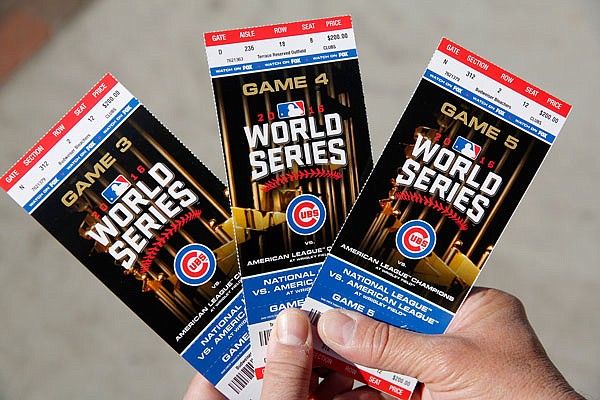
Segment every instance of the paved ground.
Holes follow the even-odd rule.
[[[91,0],[57,0],[53,1],[37,0],[1,0],[0,5],[0,84],[4,82],[29,59],[58,31]]]
[[[600,90],[597,73],[600,60],[600,7],[596,0],[553,0],[489,2],[387,1],[376,2],[307,0],[303,2],[251,1],[130,1],[107,0],[93,2],[65,27],[54,26],[52,39],[0,88],[0,170],[5,171],[106,71],[111,71],[209,165],[223,178],[215,114],[201,36],[202,31],[351,13],[354,19],[375,154],[379,153],[407,102],[440,37],[444,35],[573,104],[575,110],[492,257],[480,283],[508,290],[523,299],[532,321],[553,360],[578,390],[600,400],[600,313],[596,304],[600,283],[599,259],[600,213],[598,205],[600,174],[597,94]],[[8,197],[3,195],[0,201],[0,399],[129,399],[134,398],[163,399],[180,397],[194,371],[155,336]]]

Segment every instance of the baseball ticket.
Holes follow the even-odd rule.
[[[253,355],[257,378],[262,379],[267,344],[275,317],[284,308],[301,306],[336,235],[372,166],[371,148],[352,22],[349,15],[322,19],[208,33],[204,37],[215,99],[227,174],[229,191]]]
[[[571,109],[570,105],[491,63],[451,41],[442,39],[407,107],[337,238],[303,306],[315,321],[324,310],[338,307],[358,311],[382,321],[417,332],[435,334],[444,332],[467,295],[496,245],[498,240],[562,127]],[[404,379],[393,374],[350,365],[327,349],[317,347],[318,357],[331,360],[331,366],[403,400],[411,396],[410,388],[403,387]]]
[[[257,399],[258,384],[254,377],[239,270],[236,260],[233,226],[224,184],[172,134],[114,77],[107,74],[1,178],[2,188],[176,351],[229,398]]]

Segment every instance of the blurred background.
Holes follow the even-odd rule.
[[[201,33],[208,31],[346,14],[353,16],[374,152],[377,158],[406,105],[442,35],[575,106],[561,134],[498,245],[478,283],[503,289],[521,298],[547,352],[574,387],[590,399],[600,399],[600,314],[597,297],[600,292],[600,212],[598,204],[600,173],[598,114],[600,46],[600,4],[599,0],[469,1],[301,1],[87,0],[0,0],[0,169],[2,174],[50,128],[105,72],[110,71],[224,180],[225,178],[211,88]],[[180,399],[195,371],[156,336],[4,193],[0,194],[0,399]]]

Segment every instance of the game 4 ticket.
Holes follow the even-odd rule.
[[[262,378],[267,343],[275,317],[284,308],[301,306],[334,239],[372,165],[370,142],[352,23],[349,15],[308,21],[207,33],[205,39],[209,67],[212,80],[228,179],[228,183],[252,347],[257,377]]]

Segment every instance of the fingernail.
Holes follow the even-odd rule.
[[[307,341],[310,328],[308,320],[303,314],[303,311],[294,309],[284,310],[277,318],[276,325],[277,338],[279,342],[286,345],[297,346],[305,345]]]
[[[321,316],[323,334],[329,340],[341,346],[344,346],[352,341],[355,333],[356,321],[342,310],[329,310]]]

